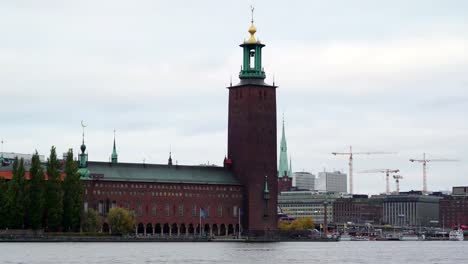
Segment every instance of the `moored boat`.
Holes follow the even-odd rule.
[[[454,241],[463,241],[464,239],[464,233],[462,229],[456,229],[458,230],[454,230],[450,231],[449,236],[449,240]]]

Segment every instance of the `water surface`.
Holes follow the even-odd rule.
[[[118,243],[0,243],[0,263],[26,263],[30,264],[49,263],[98,263],[102,264],[111,263],[211,263],[268,263],[363,263],[367,264],[386,263],[410,264],[417,263],[436,263],[440,264],[449,263],[467,263],[468,242],[460,242],[442,241],[438,242],[410,241],[399,242],[369,241],[367,242],[333,242],[326,243],[318,242],[248,243],[192,243],[188,242]]]

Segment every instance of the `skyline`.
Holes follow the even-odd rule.
[[[0,43],[0,82],[3,114],[0,136],[5,141],[4,152],[32,153],[36,149],[46,157],[52,144],[61,153],[72,147],[77,155],[81,139],[81,119],[87,123],[86,142],[90,160],[106,161],[112,152],[113,130],[117,130],[117,151],[122,162],[166,163],[171,147],[174,161],[183,164],[215,163],[221,166],[227,147],[227,88],[231,76],[235,85],[243,53],[238,46],[248,35],[247,30],[250,24],[250,0],[218,6],[213,0],[196,3],[140,1],[132,5],[123,1],[60,3],[43,1],[40,5],[30,1],[23,6],[0,3],[0,22],[11,27],[0,28],[7,41]],[[409,162],[410,158],[420,159],[424,151],[434,158],[458,158],[460,162],[428,165],[428,190],[449,190],[456,185],[466,185],[468,129],[463,117],[468,108],[468,53],[464,50],[468,43],[468,22],[463,12],[468,4],[461,1],[435,2],[429,5],[424,1],[381,3],[362,1],[353,4],[345,1],[286,3],[254,1],[257,35],[266,45],[264,51],[264,65],[268,83],[275,76],[278,96],[277,131],[281,134],[281,114],[285,113],[286,137],[294,171],[340,170],[348,174],[347,158],[334,156],[330,153],[346,151],[351,144],[356,151],[390,151],[399,154],[354,157],[355,171],[370,169],[399,168],[404,178],[400,183],[400,190],[420,190],[422,186],[422,165]],[[379,193],[385,190],[384,174],[357,174],[353,176],[355,193]],[[392,179],[390,189],[396,188]]]

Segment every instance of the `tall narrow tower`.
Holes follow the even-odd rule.
[[[276,87],[265,83],[265,73],[262,66],[262,49],[265,45],[255,38],[256,28],[254,24],[252,15],[252,23],[249,29],[250,38],[240,45],[243,49],[243,65],[239,75],[240,83],[229,88],[228,145],[228,157],[232,162],[232,168],[235,175],[244,186],[244,204],[242,209],[243,229],[253,235],[264,235],[271,231],[277,230],[277,156],[276,149],[277,145],[276,138]]]

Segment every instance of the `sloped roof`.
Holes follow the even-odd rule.
[[[120,163],[114,164],[107,162],[94,162],[90,161],[87,168],[90,172],[91,179],[96,178],[107,181],[123,181],[146,182],[178,183],[209,184],[240,185],[239,181],[235,178],[232,172],[222,167],[208,166],[189,166],[152,164],[130,163]]]

